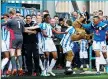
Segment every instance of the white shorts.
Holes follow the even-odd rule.
[[[2,40],[1,47],[2,45],[2,52],[4,52],[9,51],[10,45],[10,32],[8,31],[7,39],[6,40]]]
[[[88,54],[87,51],[82,51],[84,52],[81,51],[79,52],[80,58],[88,58]]]
[[[56,47],[52,39],[53,38],[50,38],[46,40],[43,42],[43,51],[46,52],[53,52],[57,51]]]
[[[65,46],[67,47],[62,47],[63,49],[63,53],[67,53],[67,52],[72,50],[72,47],[70,46]]]
[[[10,51],[9,50],[10,41],[8,40],[6,41],[2,40],[2,52]]]
[[[106,52],[107,50],[106,41],[99,42],[93,41],[93,50],[96,51]]]

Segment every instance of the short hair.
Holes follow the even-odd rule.
[[[103,15],[103,11],[102,10],[98,10],[98,12],[102,12]]]
[[[41,15],[36,15],[36,19],[38,16],[43,17]]]
[[[78,15],[78,12],[77,11],[73,11],[71,14],[73,15],[73,13],[77,13]]]
[[[47,10],[42,11],[45,12],[49,13],[49,11]]]
[[[20,13],[20,11],[16,11],[16,13]]]
[[[37,16],[34,14],[32,14],[32,16]]]
[[[21,17],[24,17],[22,14]]]
[[[9,14],[6,13],[2,16],[7,16],[9,19]]]
[[[59,16],[55,15],[54,18]]]
[[[59,21],[64,21],[64,19],[62,18],[60,18]]]
[[[15,9],[11,9],[13,10],[10,10],[9,14],[13,14],[12,15],[16,14],[16,10]]]
[[[30,15],[26,15],[26,19],[28,16],[32,18],[32,16]]]
[[[67,20],[66,23],[70,26],[72,26],[72,21],[71,20]]]
[[[44,16],[44,20],[47,16],[51,16],[49,14],[45,14]]]
[[[95,16],[92,18],[96,18],[100,19],[100,17],[99,16]]]

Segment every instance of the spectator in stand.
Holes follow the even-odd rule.
[[[37,12],[37,15],[42,16],[41,12]]]
[[[98,15],[103,16],[103,11],[102,10],[98,10]]]
[[[34,23],[38,23],[36,21],[36,15],[34,13],[32,16],[32,20]]]
[[[55,22],[57,26],[59,23],[59,18],[56,14],[54,17],[54,18],[56,22]]]
[[[75,20],[79,18],[79,14],[75,11],[73,12],[72,13],[72,22],[76,21]]]
[[[108,20],[104,20],[104,16],[100,16],[102,15],[99,16],[100,20],[101,21],[107,24],[108,24]]]
[[[93,12],[93,16],[98,16],[98,11],[97,10]]]
[[[68,27],[66,25],[65,27],[65,22],[63,18],[60,18],[59,20],[59,24],[61,27],[61,31],[64,32],[66,31]]]
[[[49,14],[49,11],[48,10],[44,10],[43,13],[43,17],[45,14]]]
[[[86,19],[86,22],[89,23],[90,16],[86,9],[86,6],[84,4],[83,9],[83,14]]]

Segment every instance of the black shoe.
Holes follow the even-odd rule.
[[[32,72],[26,72],[25,75],[28,76],[32,76]]]
[[[72,68],[68,67],[66,68],[64,73],[66,74],[64,75],[71,75],[73,72]]]

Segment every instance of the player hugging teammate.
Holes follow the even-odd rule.
[[[71,46],[74,41],[78,41],[82,39],[88,39],[89,35],[87,35],[84,29],[77,27],[72,26],[72,22],[69,20],[67,20],[66,24],[69,28],[65,31],[67,32],[68,32],[68,33],[64,35],[61,41],[61,43],[60,43],[63,49],[63,53],[65,54],[66,66],[65,74],[70,74],[74,71],[72,71],[72,67],[71,64],[72,66],[72,61],[74,57],[74,52],[72,50],[72,46]],[[82,18],[81,16],[80,18]]]

